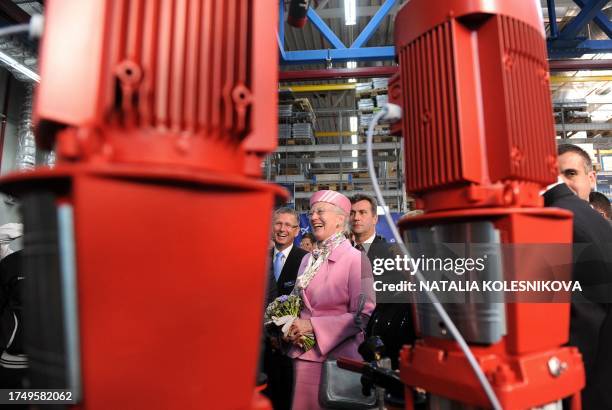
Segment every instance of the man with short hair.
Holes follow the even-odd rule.
[[[379,336],[385,344],[385,350],[392,362],[393,368],[398,369],[399,351],[404,344],[413,344],[415,337],[415,332],[412,317],[412,305],[408,303],[377,303],[376,307],[370,318],[366,331],[367,336]],[[386,242],[385,238],[376,234],[376,225],[378,221],[377,210],[378,206],[375,198],[362,194],[356,194],[350,199],[352,204],[350,216],[351,230],[355,238],[355,247],[365,253],[373,265],[375,259],[395,259],[396,255],[401,255],[401,250],[395,245]],[[393,271],[387,271],[379,278],[388,284],[403,279],[401,272]]]
[[[299,267],[303,258],[308,252],[295,245],[294,241],[299,232],[299,215],[293,208],[283,207],[276,210],[273,215],[272,226],[272,239],[275,245],[270,255],[271,259],[266,306],[279,296],[290,294],[294,287]],[[275,410],[290,408],[292,399],[293,377],[292,360],[274,347],[270,340],[266,340],[264,359],[264,371],[268,378],[268,385],[264,392],[270,399]]]
[[[367,195],[357,194],[350,199],[352,204],[350,216],[351,230],[354,236],[355,242],[355,247],[368,253],[373,242],[380,243],[385,243],[384,238],[376,235],[376,225],[378,221],[377,210],[377,203],[375,199]]]
[[[600,215],[575,193],[585,191],[588,186],[585,167],[587,163],[582,154],[565,150],[563,155],[574,155],[585,160],[574,161],[574,165],[566,168],[561,163],[561,155],[558,160],[561,171],[573,169],[571,177],[581,172],[583,182],[572,190],[562,181],[552,185],[543,194],[545,206],[565,209],[573,212],[573,231],[574,255],[572,279],[581,283],[583,291],[579,294],[573,295],[571,306],[569,345],[578,347],[582,355],[585,369],[586,385],[582,392],[582,408],[588,409],[612,408],[612,390],[608,388],[612,375],[612,306],[610,302],[612,295],[612,228],[602,220]]]
[[[272,230],[274,246],[271,257],[268,296],[267,303],[271,302],[278,296],[290,294],[293,289],[300,264],[303,257],[307,252],[297,246],[294,246],[294,241],[299,232],[299,215],[294,209],[287,207],[283,207],[276,210],[273,215],[273,223]]]
[[[596,178],[591,159],[587,152],[581,148],[572,144],[563,144],[558,146],[558,163],[560,175],[569,188],[581,199],[588,202],[590,192],[595,188],[596,182]]]
[[[610,201],[605,195],[600,192],[592,191],[589,196],[589,202],[593,209],[597,211],[607,220],[611,222],[612,214],[612,210],[611,206]]]

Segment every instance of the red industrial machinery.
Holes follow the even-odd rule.
[[[265,0],[182,1],[142,0],[50,0],[45,3],[46,26],[41,52],[41,83],[36,92],[37,141],[40,147],[57,148],[57,166],[2,178],[2,190],[21,197],[25,227],[25,255],[29,299],[27,317],[27,348],[31,365],[31,387],[71,389],[80,407],[91,409],[136,408],[268,408],[267,401],[255,393],[271,209],[285,191],[256,179],[260,174],[262,157],[276,148],[277,53],[275,31],[279,13]],[[251,239],[246,247],[238,239],[247,231]]]
[[[411,0],[398,12],[395,23],[395,41],[400,71],[390,84],[390,99],[403,107],[402,133],[405,141],[407,190],[416,196],[425,214],[398,222],[407,240],[451,242],[479,242],[499,245],[571,243],[571,214],[557,209],[545,209],[539,191],[557,179],[556,155],[545,43],[539,1],[465,0]],[[447,306],[447,311],[468,342],[504,409],[529,409],[572,397],[575,409],[580,407],[579,392],[584,384],[584,372],[580,355],[574,347],[560,347],[568,341],[570,305],[541,303],[469,304]],[[490,408],[490,403],[463,354],[441,323],[434,310],[426,304],[417,304],[417,318],[421,339],[416,345],[401,352],[401,379],[407,386],[407,408],[412,408],[410,388],[421,387],[432,395],[431,408]],[[521,278],[530,261],[508,258],[502,264],[502,277]],[[571,260],[567,257],[556,262],[570,266]]]

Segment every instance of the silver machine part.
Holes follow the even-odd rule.
[[[77,285],[76,253],[74,231],[74,211],[71,205],[63,204],[58,207],[58,217],[60,260],[64,321],[64,326],[67,360],[67,375],[68,387],[72,393],[75,401],[80,402],[82,394],[79,329]]]
[[[404,233],[404,240],[408,244],[413,257],[438,258],[478,257],[487,254],[487,259],[484,270],[480,272],[468,271],[460,275],[452,272],[429,270],[423,272],[426,280],[438,281],[451,280],[459,282],[466,282],[474,280],[503,280],[503,274],[500,235],[491,222],[481,222],[443,224],[411,230]],[[491,344],[498,342],[506,333],[505,307],[502,293],[493,296],[479,294],[475,292],[456,292],[452,294],[447,293],[439,294],[440,300],[451,318],[468,343]],[[422,335],[448,339],[452,338],[431,303],[417,303],[417,312],[418,326]]]

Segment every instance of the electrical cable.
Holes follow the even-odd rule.
[[[18,24],[0,28],[0,37],[4,36],[9,35],[28,32],[30,31],[30,25],[29,23],[26,23],[22,24]]]
[[[379,187],[377,178],[374,167],[372,143],[374,128],[381,119],[392,122],[399,120],[401,117],[401,108],[395,104],[385,104],[379,112],[375,114],[368,128],[366,150],[368,169],[374,190],[379,203],[383,208],[386,219],[396,241],[405,256],[410,258],[410,254],[400,235],[387,207]],[[468,345],[435,294],[431,291],[427,290],[425,294],[434,307],[443,322],[465,355],[468,361],[485,392],[494,410],[502,410],[502,407],[492,387],[475,358]],[[415,277],[420,282],[424,282],[425,279],[419,269],[415,269]]]

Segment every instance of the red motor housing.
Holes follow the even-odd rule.
[[[395,23],[395,42],[399,64],[399,75],[390,82],[390,98],[403,107],[402,131],[405,147],[406,188],[425,212],[422,216],[404,218],[398,223],[407,241],[419,229],[447,231],[458,227],[468,232],[459,242],[472,243],[474,227],[487,227],[497,246],[526,245],[541,249],[550,244],[572,244],[571,212],[555,209],[544,209],[540,191],[556,180],[558,174],[545,40],[538,1],[466,0],[411,0],[398,12]],[[561,346],[567,342],[569,329],[569,303],[506,303],[500,314],[503,319],[503,331],[486,341],[466,338],[495,391],[504,409],[524,409],[551,403],[570,396],[576,398],[584,383],[584,369],[577,349]],[[462,352],[443,329],[423,328],[423,319],[440,320],[428,315],[423,305],[417,305],[416,310],[422,339],[413,347],[404,349],[401,355],[401,376],[406,385],[421,387],[432,394],[432,407],[454,404],[490,408],[490,403]],[[505,253],[502,265],[504,279],[527,278],[531,262]],[[453,306],[448,306],[451,315],[466,331],[489,325],[489,317],[476,315],[468,309],[453,317]],[[568,366],[561,376],[550,375],[549,364],[551,358],[559,359]],[[572,262],[569,251],[555,261],[567,274]],[[482,320],[470,322],[467,318]]]
[[[41,52],[41,82],[36,94],[37,141],[41,147],[56,147],[58,166],[3,177],[1,189],[22,198],[25,228],[25,271],[29,281],[27,327],[32,387],[71,389],[80,406],[91,409],[130,408],[265,408],[269,405],[255,393],[271,215],[274,202],[286,196],[283,190],[253,178],[260,175],[262,157],[276,148],[277,51],[274,47],[278,12],[264,0],[192,0],[180,1],[142,0],[50,0],[45,3],[45,32]],[[240,237],[247,231],[252,242],[245,248]]]

